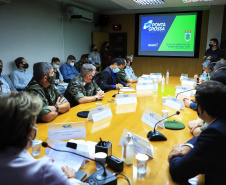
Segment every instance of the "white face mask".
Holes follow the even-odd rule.
[[[55,64],[52,66],[57,69],[59,68],[59,65]]]
[[[69,64],[71,65],[69,66],[72,66],[73,68],[74,64],[73,62]]]

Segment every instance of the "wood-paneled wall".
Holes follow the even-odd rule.
[[[147,74],[151,72],[157,72],[166,73],[167,69],[169,69],[169,74],[175,76],[179,76],[183,73],[188,74],[191,78],[194,74],[198,73],[200,74],[202,69],[201,66],[202,59],[204,55],[206,48],[206,44],[208,25],[209,11],[203,11],[202,17],[201,34],[200,43],[199,58],[189,58],[155,57],[134,57],[133,69],[137,75]],[[115,33],[120,32],[126,32],[128,37],[127,38],[127,55],[134,55],[135,33],[135,14],[124,14],[122,15],[109,15],[109,22],[107,26],[101,28],[101,32]],[[118,31],[112,31],[113,24],[122,24],[122,30]]]

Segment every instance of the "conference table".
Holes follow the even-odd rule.
[[[112,96],[118,92],[117,90],[113,90],[106,93],[104,99],[100,101],[78,105],[72,108],[67,112],[58,116],[56,119],[49,123],[38,123],[38,131],[37,138],[38,140],[47,141],[48,137],[48,124],[75,122],[85,121],[86,135],[85,141],[99,142],[101,136],[103,141],[108,141],[112,142],[112,155],[122,159],[122,148],[118,145],[124,128],[125,128],[147,140],[147,133],[154,129],[141,120],[144,110],[147,108],[161,115],[163,110],[169,110],[169,115],[174,114],[176,110],[162,104],[162,96],[170,95],[175,97],[175,86],[181,85],[180,78],[175,76],[171,76],[166,81],[165,85],[163,87],[159,82],[158,92],[147,90],[132,92],[137,94],[137,104],[116,105]],[[185,124],[185,128],[181,130],[175,130],[165,129],[158,127],[157,130],[163,134],[168,139],[165,141],[154,141],[150,142],[153,147],[154,158],[153,159],[149,157],[147,164],[147,170],[145,176],[140,176],[137,172],[137,164],[136,159],[134,156],[133,164],[128,166],[124,163],[124,169],[121,173],[127,176],[131,184],[135,184],[144,185],[148,184],[159,185],[170,185],[177,184],[172,179],[169,173],[169,164],[167,160],[169,152],[171,151],[174,145],[185,142],[193,137],[187,125],[189,121],[197,119],[197,112],[189,108],[185,110],[180,110],[180,115],[174,116],[168,119],[179,121]],[[113,116],[97,122],[87,121],[87,118],[81,118],[76,115],[80,111],[88,111],[91,109],[96,107],[96,103],[102,103],[103,106],[109,103]],[[85,167],[80,169],[87,172],[87,177],[96,171],[96,167],[95,162],[91,161],[92,162],[86,162]],[[189,181],[192,184],[204,184],[204,175],[199,175]],[[118,175],[118,184],[128,184],[127,180],[122,176]],[[45,148],[41,147],[41,155],[34,158],[39,158],[45,155]],[[114,171],[107,167],[108,170],[114,173]],[[136,90],[136,83],[132,85]]]

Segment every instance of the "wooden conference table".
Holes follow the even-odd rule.
[[[146,139],[147,139],[147,133],[153,129],[145,123],[141,121],[145,108],[147,108],[161,115],[161,110],[169,109],[169,115],[173,114],[177,111],[169,107],[162,105],[162,96],[166,96],[168,95],[175,96],[175,86],[181,84],[179,77],[170,77],[168,83],[167,80],[163,89],[160,82],[159,84],[158,92],[142,91],[137,91],[137,104],[133,105],[133,104],[121,106],[117,106],[113,101],[109,102],[109,99],[115,99],[111,96],[119,91],[114,90],[106,93],[104,100],[85,104],[81,104],[70,109],[67,113],[60,115],[53,121],[49,124],[72,122],[85,121],[86,131],[86,141],[91,141],[98,142],[100,137],[105,141],[109,141],[112,142],[112,155],[121,158],[122,148],[118,145],[124,128]],[[128,166],[124,164],[124,170],[122,173],[128,177],[131,184],[137,184],[169,185],[176,184],[171,178],[169,172],[168,155],[174,145],[185,142],[193,137],[187,125],[189,121],[197,119],[197,113],[190,108],[186,108],[186,110],[180,110],[181,114],[168,119],[171,120],[176,120],[184,123],[186,127],[182,130],[173,130],[158,128],[157,130],[159,131],[167,137],[167,141],[159,141],[151,142],[154,150],[154,159],[149,159],[147,165],[147,171],[145,177],[139,177],[137,174],[136,164],[137,165],[135,157],[133,165]],[[77,112],[82,111],[88,111],[93,108],[95,108],[98,102],[103,104],[101,105],[110,104],[113,116],[102,121],[97,122],[89,121],[85,118],[80,118],[77,116]],[[46,141],[48,137],[47,123],[40,123],[38,126],[38,132],[37,139],[44,141]],[[96,171],[95,162],[87,162],[83,171],[87,171],[87,175],[89,175]],[[192,180],[192,184],[204,184],[204,177],[200,175],[193,179]],[[125,178],[118,177],[118,184],[128,184]],[[42,146],[41,155],[36,158],[42,157],[45,153],[45,149]],[[113,171],[107,167],[108,171]],[[134,88],[137,86],[134,83]]]

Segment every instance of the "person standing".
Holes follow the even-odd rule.
[[[97,46],[93,44],[92,43],[90,56],[91,58],[91,63],[95,66],[97,71],[99,71],[99,68],[101,64],[100,57],[100,55],[97,51]]]

